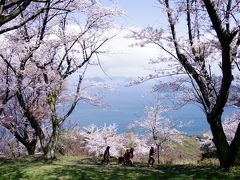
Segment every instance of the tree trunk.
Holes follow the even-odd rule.
[[[157,144],[157,154],[158,164],[160,164],[160,146],[161,145]]]
[[[47,160],[52,160],[56,159],[56,147],[54,147],[54,143],[49,143],[49,145],[48,146],[44,148],[43,153],[44,151],[44,159]]]
[[[230,153],[231,163],[234,164],[238,164],[239,166],[240,162],[240,123],[239,123],[236,131],[235,136],[230,145]]]
[[[30,142],[28,146],[25,146],[27,149],[29,155],[34,155],[35,153],[36,146],[37,140],[33,140],[31,143]]]
[[[57,145],[59,137],[60,131],[60,127],[57,125],[53,125],[53,131],[51,137],[45,147],[43,147],[43,151],[45,160],[52,160],[56,159],[56,153]]]
[[[27,135],[24,137],[23,138],[20,134],[19,135],[16,131],[14,135],[19,142],[23,144],[21,145],[24,145],[27,150],[29,155],[34,155],[37,141],[37,136],[34,136],[32,140],[31,141]]]
[[[215,145],[217,152],[217,156],[219,160],[220,164],[220,167],[225,168],[229,168],[232,164],[230,158],[230,147],[227,141],[227,139],[224,132],[221,121],[221,114],[219,115],[213,119],[208,119],[210,123],[211,130],[213,135],[213,142]]]

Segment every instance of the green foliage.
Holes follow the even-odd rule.
[[[100,165],[100,159],[96,159],[70,156],[62,156],[58,160],[50,162],[46,162],[40,158],[29,157],[25,157],[17,159],[8,159],[4,158],[0,159],[0,179],[6,179],[10,180],[13,179],[32,179],[36,180],[45,179],[79,179],[83,180],[100,179],[102,180],[107,179],[112,179],[116,180],[127,179],[131,180],[138,179],[149,179],[147,180],[156,179],[226,179],[236,179],[240,178],[240,167],[234,167],[229,170],[229,172],[225,172],[221,169],[217,169],[217,166],[207,166],[185,165],[163,165],[155,166],[150,168],[145,164],[135,164],[135,166],[118,166],[115,159],[111,161],[111,165],[105,165],[107,166]]]
[[[160,154],[160,162],[164,164],[197,164],[200,159],[201,152],[200,151],[198,142],[196,139],[196,138],[185,135],[185,136],[182,137],[182,141],[183,142],[179,143],[172,141],[167,144],[163,147],[164,151],[161,151]]]

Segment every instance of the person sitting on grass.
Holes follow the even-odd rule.
[[[110,146],[106,146],[108,147],[106,149],[103,156],[102,165],[106,162],[108,165],[109,163],[110,155],[109,148],[110,150]]]

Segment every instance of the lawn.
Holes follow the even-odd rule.
[[[45,162],[40,158],[27,157],[23,157],[16,159],[12,159],[0,158],[0,179],[8,180],[13,179],[35,179],[33,180],[42,179],[74,179],[87,180],[96,179],[103,180],[105,179],[118,180],[127,179],[125,180],[142,179],[146,180],[165,179],[240,179],[240,167],[233,167],[227,172],[217,168],[217,166],[208,166],[206,165],[202,166],[190,165],[156,165],[153,167],[148,167],[144,164],[139,163],[132,167],[124,166],[118,166],[115,161],[110,165],[100,165],[99,163],[100,161],[89,158],[76,157],[70,156],[61,156],[58,160],[51,162]]]

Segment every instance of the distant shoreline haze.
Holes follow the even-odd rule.
[[[153,86],[153,83],[144,83],[136,86],[126,87],[121,87],[118,91],[105,90],[104,100],[108,106],[104,109],[81,102],[77,106],[72,114],[69,118],[71,124],[78,123],[81,127],[91,125],[89,124],[94,124],[99,127],[101,127],[105,124],[110,125],[108,124],[117,123],[118,133],[121,133],[129,131],[133,131],[141,134],[146,132],[142,130],[133,129],[129,130],[128,126],[136,120],[143,119],[145,116],[144,109],[145,111],[145,106],[151,105],[155,101],[153,94],[147,93],[145,92]],[[209,130],[209,126],[207,122],[206,118],[200,107],[196,105],[192,104],[188,104],[176,110],[171,110],[162,114],[165,117],[171,119],[174,123],[178,124],[180,121],[187,125],[177,129],[186,133],[190,135],[197,135],[204,132]],[[223,121],[226,116],[231,115],[234,108],[232,107],[226,107],[223,114]]]

